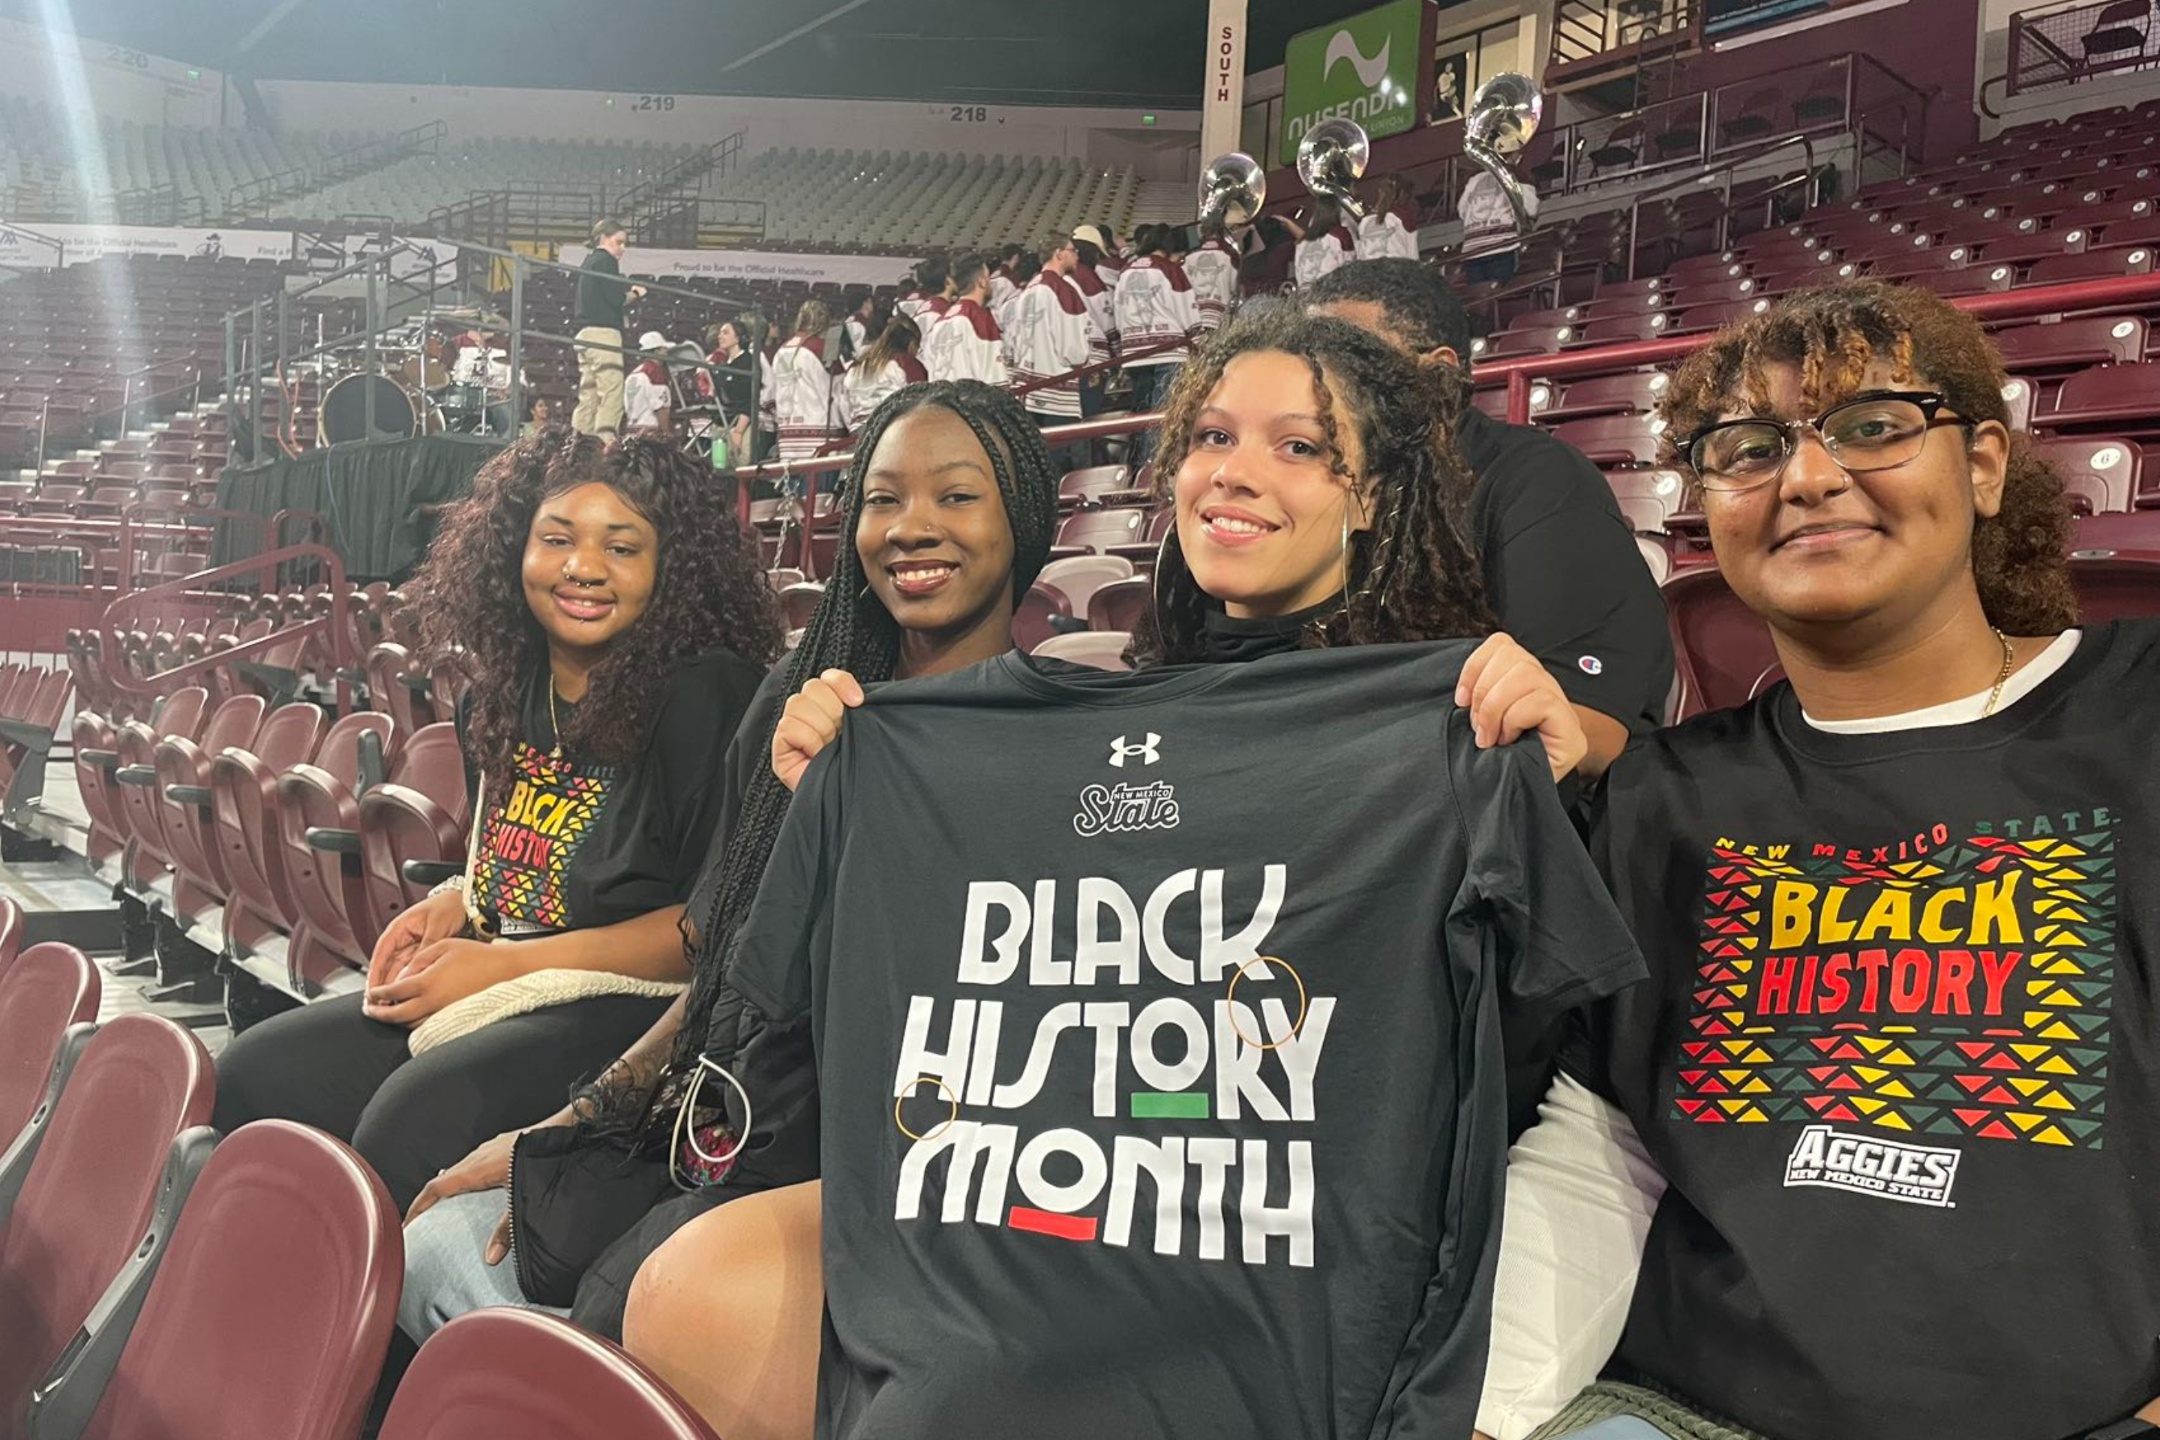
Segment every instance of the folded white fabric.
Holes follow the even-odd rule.
[[[669,998],[686,988],[682,983],[642,979],[605,972],[570,969],[551,969],[530,973],[492,986],[444,1007],[412,1029],[408,1044],[412,1056],[473,1033],[501,1019],[590,998],[617,995]]]

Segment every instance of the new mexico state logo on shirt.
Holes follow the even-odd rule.
[[[1829,1122],[1909,1135],[1964,1136],[2057,1146],[2102,1146],[2117,916],[2112,817],[2100,809],[1952,828],[1944,824],[1892,845],[1746,844],[1722,837],[1711,847],[1696,982],[1673,1095],[1676,1117],[1699,1123]]]
[[[565,928],[569,924],[563,882],[571,861],[588,836],[606,802],[615,776],[613,767],[579,767],[551,760],[533,747],[520,743],[514,758],[513,781],[508,794],[491,807],[481,837],[474,877],[479,908],[497,915],[506,931]]]

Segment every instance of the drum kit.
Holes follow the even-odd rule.
[[[484,343],[508,329],[508,320],[475,307],[431,309],[378,339],[371,370],[363,350],[349,349],[324,357],[323,366],[328,383],[322,394],[318,420],[322,444],[333,444],[362,439],[457,434],[510,438],[502,433],[502,408],[508,406],[511,378],[507,351]],[[460,335],[476,336],[482,343],[459,346]],[[367,412],[370,393],[373,397],[372,433]]]

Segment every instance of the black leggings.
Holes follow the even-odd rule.
[[[216,1126],[224,1134],[256,1119],[281,1118],[313,1125],[351,1144],[381,1176],[401,1214],[431,1178],[495,1134],[538,1122],[563,1107],[573,1086],[594,1077],[644,1034],[672,1002],[665,998],[610,996],[583,1000],[497,1021],[465,1037],[410,1057],[407,1028],[367,1019],[361,1012],[362,996],[356,994],[312,1003],[258,1024],[235,1038],[218,1058]]]

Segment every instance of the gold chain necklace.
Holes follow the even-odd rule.
[[[2011,641],[1998,627],[1992,630],[2002,647],[2003,655],[2002,666],[1980,718],[1986,718],[1994,713],[1999,703],[2007,681],[2010,677],[2015,665],[2015,651]]]
[[[557,718],[556,703],[557,699],[555,684],[550,671],[548,686],[548,697],[551,732],[553,744],[548,756],[552,762],[560,762],[564,756],[559,722]],[[1999,694],[2000,686],[1999,682],[1997,689]]]

